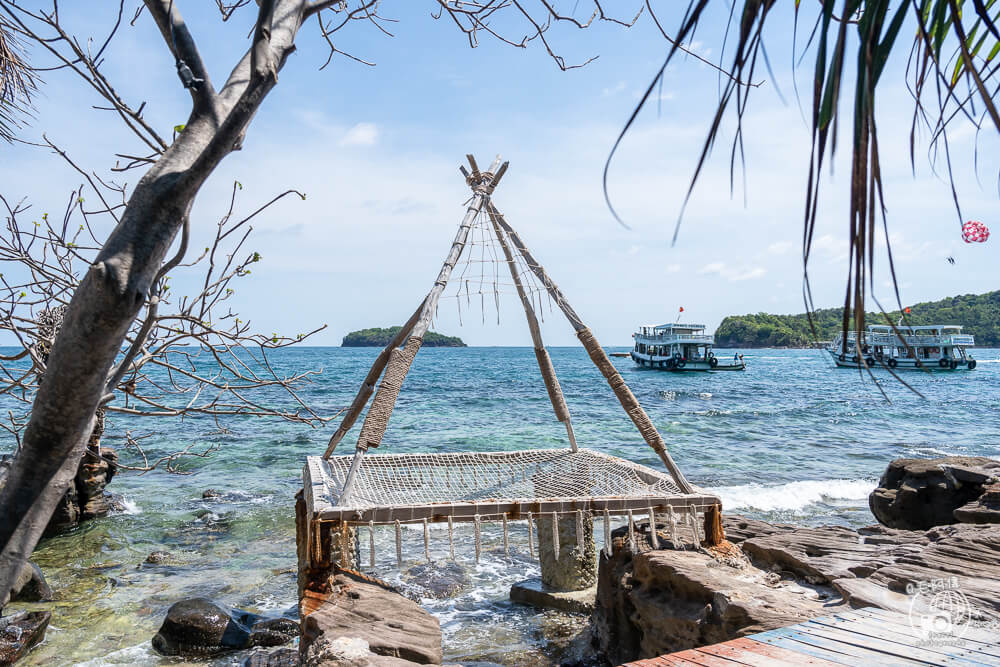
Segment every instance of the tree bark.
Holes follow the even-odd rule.
[[[251,70],[252,54],[266,48],[279,70],[294,47],[294,40],[308,9],[307,0],[276,0],[268,13],[269,30],[261,31],[217,95],[210,88],[198,97],[184,130],[137,184],[121,218],[76,291],[52,349],[42,385],[36,395],[22,445],[0,497],[0,591],[9,591],[18,570],[34,549],[57,503],[68,488],[93,428],[96,409],[108,399],[106,383],[129,328],[145,302],[152,283],[178,231],[186,222],[199,189],[225,156],[237,148],[259,105],[276,83],[276,70],[259,75]],[[158,24],[171,12],[175,23],[180,18],[175,7],[163,0],[145,0]]]

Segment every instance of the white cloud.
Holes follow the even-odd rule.
[[[789,252],[793,248],[795,244],[789,241],[782,241],[773,243],[768,246],[767,251],[772,254],[780,255]]]
[[[681,271],[681,266],[677,264],[671,264],[666,266],[666,273],[677,273]]]
[[[737,282],[756,279],[764,276],[767,272],[765,268],[761,267],[728,267],[724,262],[713,262],[701,268],[698,273],[704,275],[711,274],[715,274],[726,279],[731,282]]]
[[[340,146],[369,146],[373,145],[377,142],[379,134],[378,128],[374,123],[362,122],[355,125],[346,132],[340,142]]]
[[[609,87],[604,88],[602,91],[602,96],[606,97],[610,97],[618,94],[625,90],[626,85],[624,81],[619,81],[616,85]]]

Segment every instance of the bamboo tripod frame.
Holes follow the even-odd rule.
[[[362,458],[369,448],[377,448],[381,442],[403,382],[422,343],[443,292],[468,240],[470,230],[481,211],[488,215],[511,272],[530,329],[537,362],[557,419],[565,425],[572,450],[577,452],[577,445],[567,405],[550,358],[543,344],[537,318],[514,263],[514,252],[518,253],[569,321],[594,364],[598,367],[643,438],[657,454],[684,494],[695,492],[672,459],[660,434],[598,342],[539,263],[534,258],[514,229],[506,221],[490,199],[509,165],[498,156],[487,171],[481,173],[473,156],[467,155],[471,171],[459,167],[473,194],[449,252],[431,290],[411,317],[376,359],[358,393],[331,439],[322,458],[329,459],[338,444],[352,427],[374,392],[373,404],[366,414],[356,446],[356,451],[339,500],[342,505],[350,496]],[[376,391],[375,381],[381,379]]]

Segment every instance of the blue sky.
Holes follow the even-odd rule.
[[[689,204],[677,244],[670,246],[675,221],[716,101],[718,81],[714,71],[692,59],[678,60],[667,72],[658,104],[644,112],[611,166],[610,193],[631,231],[618,226],[602,201],[601,174],[610,146],[665,55],[665,43],[645,16],[631,29],[600,23],[584,31],[557,25],[548,37],[570,63],[600,57],[582,69],[562,72],[537,43],[520,50],[483,36],[475,50],[451,22],[431,19],[432,2],[382,2],[391,39],[367,24],[352,25],[338,37],[337,47],[378,64],[370,68],[339,56],[320,72],[327,51],[313,24],[305,27],[292,56],[248,133],[244,149],[228,157],[198,197],[193,218],[197,247],[208,239],[225,208],[234,178],[244,184],[240,206],[246,213],[287,187],[306,191],[308,200],[286,199],[257,219],[251,245],[264,259],[240,285],[233,306],[261,331],[293,334],[329,324],[314,344],[337,344],[350,329],[401,323],[430,288],[463,213],[468,190],[456,169],[468,151],[487,164],[498,151],[512,164],[494,199],[604,345],[624,345],[637,324],[673,320],[681,305],[687,318],[715,326],[728,313],[801,311],[801,223],[810,134],[792,91],[790,1],[766,38],[785,105],[769,79],[755,92],[747,118],[748,190],[729,194],[728,126]],[[912,173],[908,153],[912,101],[903,84],[903,60],[892,63],[881,97],[881,146],[890,226],[903,300],[913,302],[998,289],[997,240],[972,247],[961,242],[947,183],[931,171],[923,144]],[[28,139],[45,134],[88,168],[105,174],[116,153],[141,150],[108,113],[91,109],[99,99],[66,73],[47,74]],[[109,50],[106,73],[126,100],[147,100],[146,117],[164,134],[187,117],[189,99],[176,80],[172,60],[147,15],[126,27]],[[811,273],[816,304],[831,307],[842,300],[846,270],[846,139],[826,181]],[[60,210],[80,176],[37,148],[0,147],[0,188],[9,199],[28,198],[38,210]],[[951,150],[966,217],[984,220],[1000,233],[996,181],[1000,160],[996,137],[986,131],[979,144],[980,187],[971,169],[975,133],[968,128],[952,135]],[[247,46],[250,11],[223,25],[206,2],[177,0],[218,83]],[[459,319],[453,299],[443,301],[435,329],[481,345],[523,345],[531,341],[515,300],[503,303],[499,328],[491,306],[482,325],[478,310]],[[108,18],[88,3],[84,12],[61,6],[66,23],[82,38],[98,37]],[[710,59],[718,57],[725,16],[709,16],[691,47]],[[543,336],[552,345],[576,343],[570,327],[557,317],[546,317]],[[878,261],[877,297],[890,301],[885,260]],[[800,89],[807,90],[812,57],[798,70]],[[665,3],[660,15],[671,26],[679,20]],[[524,24],[505,26],[520,36]],[[177,274],[177,290],[189,284]]]

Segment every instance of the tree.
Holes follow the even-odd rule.
[[[245,248],[256,216],[286,196],[306,197],[297,191],[285,191],[243,218],[233,217],[241,184],[234,183],[228,209],[219,221],[213,243],[188,264],[173,260],[162,267],[145,302],[146,316],[134,322],[125,337],[125,347],[110,374],[109,385],[124,398],[124,404],[103,401],[95,430],[104,432],[104,412],[133,416],[181,417],[201,414],[216,418],[233,415],[274,417],[313,426],[329,421],[301,401],[296,390],[317,371],[279,375],[268,361],[268,351],[299,343],[323,328],[291,337],[253,332],[250,325],[226,306],[235,292],[235,280],[247,275],[262,256]],[[0,273],[0,331],[7,331],[20,343],[20,352],[0,358],[0,394],[12,397],[26,407],[23,413],[10,410],[0,424],[19,442],[30,413],[30,407],[46,373],[49,357],[73,293],[101,245],[91,221],[107,212],[100,204],[89,210],[84,194],[107,203],[125,197],[121,188],[93,181],[73,191],[57,224],[48,213],[31,216],[31,207],[23,202],[12,204],[0,194],[0,202],[6,209],[6,225],[0,232],[0,259],[7,274]],[[198,291],[191,295],[173,294],[170,271],[183,267],[198,272]],[[118,463],[118,467],[149,471],[161,462],[174,471],[176,461],[189,451],[174,453],[150,464],[136,438],[126,437],[126,444],[136,449],[143,462],[137,466]],[[276,388],[286,395],[286,406],[267,404],[253,395]]]

